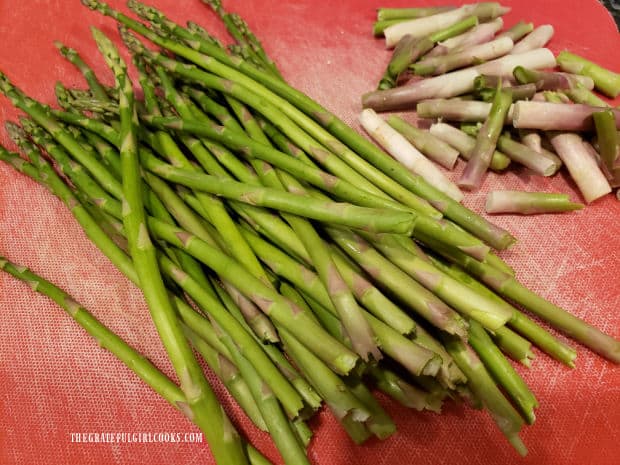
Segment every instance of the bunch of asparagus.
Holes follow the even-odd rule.
[[[595,93],[594,89],[613,99],[620,94],[620,75],[565,50],[556,57],[545,47],[554,35],[554,26],[520,22],[503,31],[502,15],[511,10],[496,3],[478,3],[455,8],[380,8],[374,30],[376,36],[385,35],[387,47],[395,46],[393,54],[377,91],[363,95],[362,102],[366,109],[359,118],[366,130],[409,169],[460,197],[460,189],[474,190],[479,187],[487,170],[503,171],[513,162],[526,167],[539,176],[552,176],[565,164],[587,204],[620,187],[620,112]],[[583,208],[565,195],[503,191],[491,193],[487,200],[487,212],[539,213],[568,211]],[[411,161],[425,158],[422,154],[451,170],[460,154],[468,162],[458,181],[453,183],[438,169],[420,168],[433,163]],[[391,116],[385,123],[372,110],[416,110],[419,127],[413,126],[397,116]],[[557,66],[560,71],[543,71]],[[411,78],[412,82],[399,86]]]
[[[152,318],[177,375],[178,385],[63,291],[22,266],[0,257],[0,268],[56,301],[76,322],[203,431],[218,464],[270,463],[242,437],[224,412],[191,348],[197,351],[258,429],[270,432],[285,464],[309,463],[306,452],[312,433],[306,422],[324,403],[356,443],[391,436],[396,426],[372,394],[373,387],[412,409],[439,411],[445,399],[463,399],[475,406],[484,406],[519,454],[527,452],[518,435],[524,425],[534,423],[537,400],[507,358],[529,366],[533,357],[532,343],[567,366],[574,366],[576,352],[514,306],[520,306],[610,360],[620,363],[620,342],[523,287],[510,267],[491,251],[507,249],[515,240],[510,234],[459,204],[453,197],[411,173],[316,102],[288,85],[240,16],[225,12],[218,0],[208,1],[237,42],[227,49],[195,22],[181,27],[153,8],[133,0],[127,3],[146,25],[96,0],[82,0],[85,5],[117,20],[122,40],[132,54],[144,98],[139,100],[113,40],[93,27],[93,38],[115,77],[115,87],[104,86],[76,51],[58,42],[58,50],[82,72],[89,86],[87,90],[55,86],[59,110],[26,96],[4,73],[0,74],[0,91],[27,116],[5,125],[22,154],[0,147],[0,158],[44,186],[63,201],[93,243],[122,273],[142,290]],[[156,51],[143,44],[134,32],[162,48]]]

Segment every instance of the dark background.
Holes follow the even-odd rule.
[[[619,29],[620,27],[620,0],[600,0],[603,5],[610,11]]]

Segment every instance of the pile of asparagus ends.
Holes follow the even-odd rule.
[[[439,412],[444,401],[463,401],[485,409],[520,455],[527,453],[518,433],[534,420],[538,401],[512,365],[517,362],[529,367],[533,357],[532,345],[571,368],[577,352],[526,315],[531,314],[613,362],[620,363],[620,342],[525,288],[493,250],[505,250],[516,241],[512,235],[461,205],[457,195],[411,172],[312,99],[289,86],[241,17],[224,11],[218,0],[205,1],[224,22],[236,43],[226,47],[197,24],[177,25],[156,9],[133,0],[127,2],[139,21],[95,0],[81,0],[88,7],[116,20],[137,72],[137,82],[132,82],[114,41],[94,27],[91,33],[116,82],[113,87],[104,86],[77,51],[57,42],[58,50],[85,75],[87,90],[55,85],[59,110],[30,98],[0,72],[0,92],[25,114],[18,122],[6,122],[6,129],[21,153],[0,147],[0,159],[47,188],[67,206],[88,237],[129,280],[140,287],[177,378],[167,376],[65,292],[23,266],[0,256],[0,268],[56,301],[86,331],[203,432],[216,462],[222,465],[271,463],[241,436],[220,405],[209,380],[219,379],[257,429],[269,432],[285,464],[309,464],[306,451],[313,435],[306,421],[325,404],[355,443],[393,435],[395,424],[373,395],[379,390],[406,408]],[[207,376],[195,354],[199,354],[210,370]]]
[[[588,204],[620,187],[620,112],[592,90],[615,99],[620,93],[620,75],[568,51],[562,51],[556,56],[545,47],[554,35],[554,26],[519,22],[504,31],[502,16],[511,9],[496,3],[477,3],[460,7],[414,8],[407,9],[379,8],[374,29],[375,36],[385,35],[386,47],[394,47],[393,54],[377,90],[363,96],[362,103],[366,109],[359,118],[365,129],[393,155],[414,172],[436,183],[453,196],[462,196],[460,189],[473,190],[479,188],[488,168],[501,173],[510,164],[522,165],[539,176],[553,176],[564,164]],[[518,213],[525,214],[568,211],[583,208],[581,204],[571,202],[567,195],[553,193],[498,191],[487,196],[487,213]],[[460,154],[468,162],[456,183],[451,182],[437,169],[429,170],[423,155],[451,170]],[[418,118],[417,128],[395,115],[384,121],[372,111],[415,110]]]

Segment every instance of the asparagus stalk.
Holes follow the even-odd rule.
[[[338,314],[325,288],[316,274],[275,248],[249,232],[247,238],[261,258],[267,263],[274,272],[288,280],[323,307],[335,318]],[[385,353],[399,361],[413,373],[417,375],[423,372],[433,373],[437,368],[434,353],[423,349],[413,344],[390,327],[365,312],[364,314],[376,337],[379,345]]]
[[[480,280],[490,288],[499,294],[519,304],[551,325],[606,358],[620,364],[620,341],[617,340],[534,293],[518,282],[515,278],[484,263],[471,260],[463,254],[456,251],[450,251],[443,249],[440,253],[463,267],[471,274]],[[563,358],[568,355],[564,349],[557,352],[564,352]]]
[[[59,41],[54,41],[54,44],[61,54],[79,70],[87,81],[90,90],[95,98],[105,102],[110,100],[110,99],[104,86],[99,81],[93,70],[89,67],[76,50],[66,46]]]
[[[234,360],[248,386],[266,424],[267,428],[277,447],[286,465],[310,463],[301,445],[298,441],[275,395],[264,382],[259,374],[249,361],[243,357],[235,347],[234,342],[224,333],[220,331],[220,336],[233,355]]]
[[[409,212],[361,207],[345,203],[325,202],[269,188],[265,188],[182,169],[164,163],[152,156],[143,153],[143,164],[147,169],[164,178],[197,190],[211,193],[252,205],[261,206],[272,208],[304,217],[370,231],[381,232],[393,232],[403,234],[411,234],[414,226],[414,215]]]
[[[483,176],[489,166],[496,147],[497,141],[501,132],[512,101],[510,92],[505,91],[498,88],[490,110],[489,116],[482,127],[476,139],[476,144],[470,155],[470,159],[459,181],[459,186],[471,190],[479,187]]]
[[[613,98],[617,97],[620,92],[620,75],[604,68],[591,61],[580,56],[563,50],[558,56],[558,64],[562,70],[572,73],[579,74],[591,77],[594,81],[595,87],[606,95]]]
[[[383,257],[360,237],[348,231],[328,227],[327,232],[341,248],[379,283],[390,290],[433,325],[451,334],[464,334],[466,327],[461,317],[449,307],[431,293],[415,282],[409,276],[388,260]]]
[[[615,169],[617,160],[620,158],[620,142],[618,133],[616,127],[614,115],[610,109],[605,111],[597,112],[593,113],[593,117],[598,141],[600,156],[609,173]]]
[[[495,343],[501,350],[514,360],[521,363],[529,368],[531,366],[531,362],[535,357],[534,353],[531,350],[531,343],[520,335],[509,328],[505,326],[500,328],[493,333],[489,332]]]
[[[506,304],[501,304],[475,292],[457,280],[444,273],[432,264],[400,248],[387,246],[379,241],[373,241],[369,238],[374,246],[393,263],[455,310],[479,322],[486,328],[493,332],[505,324],[511,319],[513,312],[512,307]]]
[[[49,282],[24,267],[12,263],[4,258],[0,258],[0,268],[6,272],[28,283],[34,290],[51,298],[60,306],[97,341],[100,346],[108,350],[114,355],[168,402],[182,413],[188,417],[187,398],[178,386],[164,374],[160,371],[143,355],[134,349],[123,340],[95,318],[91,313],[63,291]],[[249,458],[243,459],[254,465],[267,465],[271,463],[249,444],[244,442],[244,457],[246,453]],[[212,396],[214,403],[218,402],[213,391],[209,391],[208,395]]]
[[[457,36],[448,39],[435,46],[426,56],[429,58],[444,55],[455,52],[487,42],[493,39],[497,31],[501,30],[503,26],[503,19],[500,17],[491,21],[482,23],[478,25],[466,32]]]
[[[321,406],[322,400],[318,394],[288,360],[280,349],[274,345],[270,344],[260,344],[264,351],[282,374],[294,387],[301,396],[311,411],[315,411]],[[211,285],[215,290],[221,301],[229,312],[234,316],[236,320],[243,324],[245,323],[239,310],[232,298],[224,288],[224,284],[214,278],[210,278]],[[270,384],[267,376],[265,375],[264,370],[252,362],[252,364],[266,380]],[[307,408],[303,409],[296,418],[304,417],[307,412]],[[281,292],[283,296],[290,298],[288,294]],[[256,342],[261,341],[254,335]],[[291,299],[294,302],[298,304],[297,300]],[[252,357],[245,357],[249,359]]]
[[[136,134],[138,122],[132,86],[127,75],[124,63],[120,58],[114,45],[99,30],[92,28],[93,35],[106,61],[114,73],[117,86],[120,92],[119,109],[120,116],[121,164],[123,179],[123,221],[127,235],[131,257],[135,265],[139,281],[154,322],[173,365],[181,381],[181,388],[187,397],[189,409],[193,417],[205,434],[216,459],[219,463],[248,463],[242,447],[240,437],[216,401],[208,384],[184,336],[164,285],[158,265],[154,246],[150,239],[143,206]]]
[[[440,6],[436,7],[424,7],[402,8],[377,8],[377,20],[381,21],[385,20],[400,19],[414,19],[430,16],[455,9],[451,6]]]
[[[279,80],[242,61],[232,61],[220,48],[205,40],[188,43],[193,47],[211,55],[213,59],[207,59],[204,55],[172,41],[161,38],[139,23],[95,0],[83,0],[84,4],[114,18],[158,44],[193,62],[212,69],[215,73],[231,79],[236,79],[263,96],[278,103],[283,112],[290,108],[280,100],[274,99],[275,95],[285,96],[288,101],[313,118],[318,124],[340,139],[344,145],[337,144],[338,154],[357,170],[377,182],[376,169],[370,168],[370,164],[392,177],[403,186],[441,207],[443,213],[455,222],[498,248],[505,248],[515,240],[507,232],[498,228],[445,196],[421,179],[399,170],[398,164],[375,146],[316,102]],[[190,67],[177,67],[176,71],[188,77],[199,78]],[[317,135],[316,126],[308,125],[306,120],[298,118],[296,122]],[[330,146],[334,146],[335,140],[330,138]],[[345,146],[355,151],[356,155]]]
[[[501,33],[497,36],[498,38],[505,37],[510,37],[515,43],[520,40],[528,34],[532,32],[534,28],[533,23],[526,23],[523,21],[519,21],[513,26],[505,31]]]
[[[520,416],[499,390],[483,364],[474,351],[468,345],[455,338],[445,340],[445,347],[468,378],[468,384],[478,399],[480,399],[491,415],[497,425],[520,455],[525,455],[527,450],[518,435],[523,425],[523,421]]]
[[[448,98],[470,92],[474,89],[474,79],[481,74],[500,75],[498,76],[511,75],[514,68],[519,65],[537,69],[552,67],[556,64],[554,54],[546,48],[542,48],[515,55],[508,55],[471,68],[467,68],[426,79],[418,81],[410,85],[393,89],[371,92],[362,96],[362,106],[380,111],[404,109],[419,101],[431,98]]]
[[[497,58],[511,52],[514,45],[512,40],[506,36],[492,41],[481,44],[442,56],[431,57],[413,64],[410,68],[414,74],[425,76],[432,75],[439,75],[455,69],[470,66],[485,61]]]
[[[568,105],[561,103],[530,101],[519,101],[514,104],[513,117],[513,124],[515,128],[539,129],[546,130],[569,131],[578,131],[591,130],[593,126],[592,114],[606,109],[604,108],[581,104],[574,104]],[[620,127],[620,110],[611,109],[614,115],[616,127]]]
[[[412,63],[416,61],[427,52],[431,50],[436,43],[459,34],[477,25],[479,19],[475,16],[470,16],[458,22],[423,38],[416,38],[407,34],[400,39],[395,49],[385,74],[380,83],[379,89],[385,89],[393,87],[397,82],[400,76],[407,68]]]
[[[583,104],[600,107],[610,107],[609,103],[602,99],[596,94],[580,83],[578,83],[575,87],[565,90],[564,92],[569,98],[573,103]]]
[[[459,152],[441,140],[426,131],[419,129],[408,123],[403,119],[397,116],[390,116],[386,122],[401,134],[422,153],[434,161],[448,169],[452,169],[458,157]]]
[[[137,351],[98,320],[85,308],[65,292],[50,282],[32,272],[27,268],[13,263],[0,256],[0,269],[29,284],[33,290],[49,297],[61,307],[96,340],[101,347],[108,350],[127,366],[160,395],[177,408],[187,415],[186,398],[174,383],[162,373],[144,356]],[[3,147],[0,151],[4,152]]]
[[[334,415],[343,425],[354,441],[360,443],[365,441],[369,434],[364,432],[365,428],[360,433],[359,428],[355,428],[355,424],[362,423],[369,418],[370,413],[358,398],[352,394],[341,379],[320,360],[309,351],[304,351],[302,345],[285,330],[282,337],[287,352],[291,357],[326,403]]]
[[[563,133],[554,133],[550,136],[550,140],[554,148],[568,169],[571,176],[579,188],[586,202],[589,203],[611,192],[611,188],[605,176],[599,168],[595,160],[590,155],[585,147],[582,139],[579,135],[572,133]]]
[[[485,74],[499,76],[512,76],[513,69],[518,65],[535,69],[542,69],[555,67],[556,62],[554,54],[548,48],[536,48],[523,53],[507,55],[487,62],[475,67],[481,74]]]
[[[236,366],[227,358],[216,350],[190,329],[186,325],[183,329],[186,336],[190,341],[192,345],[198,352],[217,376],[224,384],[235,400],[241,407],[251,420],[255,426],[263,431],[267,431],[267,427],[263,418],[250,392],[247,384],[239,372]]]
[[[594,85],[594,81],[588,77],[569,73],[540,71],[529,69],[522,66],[516,66],[513,71],[513,76],[520,84],[535,83],[538,90],[547,90],[570,89],[581,85],[591,90]]]
[[[509,326],[532,342],[549,355],[570,367],[574,367],[574,360],[576,356],[575,350],[560,341],[544,329],[515,308],[513,311],[513,316],[509,323]],[[483,294],[492,299],[501,299],[500,297],[470,275],[460,267],[453,264],[448,264],[441,260],[429,255],[434,265],[451,276],[469,286],[479,294]],[[529,347],[519,351],[524,355],[517,358],[522,361],[523,357],[532,358],[529,352]],[[495,339],[499,342],[505,334],[503,336],[499,330],[495,335]],[[467,263],[461,261],[460,264],[467,267]],[[523,342],[518,342],[519,345],[523,346]]]
[[[279,324],[286,328],[305,345],[332,366],[337,372],[345,374],[352,369],[357,360],[357,356],[331,338],[313,321],[297,307],[249,273],[237,262],[215,248],[186,231],[163,223],[153,218],[149,218],[149,226],[157,237],[185,250],[232,284],[254,302],[267,314]]]
[[[425,118],[440,119],[449,121],[468,122],[477,122],[484,121],[488,118],[491,107],[491,103],[478,101],[471,101],[452,99],[428,99],[418,103],[416,107],[416,111],[419,117]],[[511,123],[512,119],[512,104],[506,117],[505,125]]]
[[[577,210],[583,208],[582,204],[571,202],[567,194],[546,193],[538,192],[530,192],[498,190],[488,192],[485,207],[487,213],[508,213],[531,214],[563,212]]]
[[[535,49],[544,47],[551,39],[554,34],[554,30],[553,26],[546,24],[548,25],[542,25],[537,27],[531,32],[519,41],[509,53],[512,54],[517,54],[526,52]]]
[[[366,131],[396,159],[412,172],[423,177],[428,183],[433,184],[440,190],[452,198],[457,201],[461,201],[463,196],[459,189],[431,162],[411,144],[399,133],[378,116],[372,109],[364,109],[359,117],[360,122]]]
[[[372,31],[375,37],[380,37],[384,36],[385,29],[393,25],[408,20],[404,18],[402,19],[397,19],[379,20],[374,23]]]
[[[417,53],[414,56],[416,42],[419,40],[408,34],[402,37],[395,46],[393,53],[388,64],[387,68],[378,85],[378,89],[389,89],[395,87],[402,72],[406,70],[408,65],[417,60],[424,52]]]
[[[513,161],[527,167],[537,174],[544,176],[550,176],[556,173],[562,165],[561,159],[551,152],[547,151],[536,152],[525,145],[518,142],[512,139],[509,132],[505,131],[497,140],[497,148],[509,157]],[[473,133],[479,132],[475,127]]]
[[[300,237],[310,256],[315,269],[324,285],[350,339],[353,349],[364,360],[368,361],[370,356],[377,361],[382,357],[373,337],[373,332],[357,304],[352,292],[345,282],[333,261],[329,250],[321,237],[309,222],[298,217],[289,216],[287,220]],[[261,162],[255,162],[254,166],[265,185],[303,195],[308,195],[307,191],[301,183],[286,173],[273,170],[271,166]],[[269,140],[248,110],[237,102],[229,99],[230,104],[253,139],[271,145]]]
[[[84,165],[91,174],[99,183],[102,187],[116,198],[121,200],[122,194],[122,190],[121,185],[105,168],[97,158],[95,153],[86,149],[66,130],[62,127],[54,117],[50,115],[42,105],[28,98],[9,81],[6,75],[0,72],[0,91],[8,97],[14,105],[26,113],[38,124],[47,130],[65,149],[71,156]]]
[[[528,424],[533,424],[535,420],[534,408],[538,407],[538,402],[534,395],[508,361],[506,360],[485,330],[475,321],[470,322],[469,342],[496,381],[501,385],[517,407]]]
[[[444,123],[436,123],[431,126],[430,133],[447,143],[459,151],[462,157],[468,160],[476,142],[474,138],[454,127]],[[490,164],[490,168],[496,171],[505,170],[510,163],[510,158],[496,150],[493,154]]]
[[[481,4],[466,5],[456,9],[426,17],[414,19],[388,27],[384,32],[386,40],[386,47],[393,47],[405,34],[409,34],[416,38],[421,38],[440,30],[448,27],[469,16],[476,16],[482,22],[486,20],[493,19],[506,13],[511,10],[496,3],[479,3]]]

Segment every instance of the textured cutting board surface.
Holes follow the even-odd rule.
[[[206,444],[153,443],[80,444],[71,442],[71,433],[197,432],[196,428],[138,380],[136,376],[99,347],[56,306],[6,275],[0,274],[0,464],[12,464],[213,464]],[[518,458],[486,413],[448,402],[442,415],[405,410],[382,396],[380,400],[395,419],[399,432],[384,442],[373,440],[360,447],[352,443],[327,411],[310,422],[317,433],[310,447],[311,462],[324,465],[437,464],[617,464],[620,453],[620,369],[579,346],[576,370],[567,369],[538,352],[531,369],[518,368],[540,401],[536,423],[521,434],[531,453],[524,459]],[[87,239],[66,209],[44,189],[0,163],[0,253],[59,284],[168,374],[172,372],[141,296]],[[311,1],[254,0],[225,2],[228,9],[241,13],[258,35],[288,81],[355,126],[361,94],[375,87],[389,58],[382,41],[370,35],[376,7],[387,5],[376,0]],[[620,202],[610,195],[577,213],[531,217],[499,216],[493,220],[513,233],[520,241],[502,256],[515,268],[520,279],[537,292],[620,339]],[[51,42],[57,39],[77,49],[108,83],[113,82],[88,32],[91,24],[116,37],[114,22],[82,7],[77,0],[34,0],[26,2],[0,1],[0,68],[25,92],[47,103],[53,103],[53,83],[59,79],[69,86],[86,86],[78,72],[59,55]],[[507,27],[521,19],[555,26],[556,34],[549,46],[555,53],[566,48],[620,72],[620,37],[610,16],[597,1],[516,1],[504,2],[514,8],[505,18]],[[578,190],[565,173],[546,180],[519,169],[501,176],[489,175],[481,192],[466,195],[466,205],[481,212],[486,192],[492,188],[563,191],[580,201]],[[216,17],[199,1],[152,0],[154,4],[178,21],[192,19],[225,38]],[[227,411],[253,442],[277,464],[279,456],[267,437],[249,425],[218,384],[214,384]],[[18,113],[0,96],[0,120],[14,119]],[[421,6],[418,1],[393,0],[388,6]],[[119,0],[109,3],[124,9]],[[8,144],[3,131],[0,140]],[[453,177],[463,169],[459,164]]]

